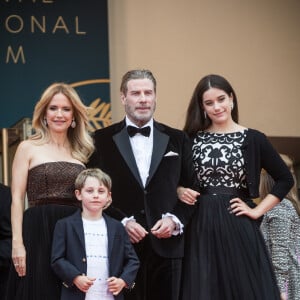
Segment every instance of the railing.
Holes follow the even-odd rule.
[[[31,119],[28,118],[24,118],[9,128],[1,128],[1,146],[0,144],[1,165],[2,172],[1,173],[1,182],[6,185],[10,186],[11,180],[11,171],[13,158],[17,147],[19,143],[23,140],[27,139],[32,133]]]

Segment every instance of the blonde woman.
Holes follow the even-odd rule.
[[[287,155],[282,154],[281,157],[289,168],[295,180],[295,184],[283,200],[276,206],[265,214],[262,222],[261,227],[271,258],[273,264],[278,285],[280,289],[282,300],[300,300],[300,203],[297,190],[296,178],[294,173],[293,162]],[[260,197],[263,198],[269,193],[274,185],[274,180],[267,172],[263,171],[261,175],[260,193]]]
[[[76,176],[83,170],[88,159],[94,148],[92,139],[88,131],[88,124],[87,107],[83,104],[75,90],[71,86],[64,83],[54,83],[45,90],[35,107],[33,117],[33,126],[35,133],[32,137],[20,143],[15,154],[12,169],[12,199],[11,214],[13,239],[12,244],[12,253],[13,267],[11,271],[8,285],[7,300],[54,300],[60,298],[60,286],[59,282],[53,273],[50,266],[50,257],[52,238],[54,227],[57,220],[73,213],[77,209],[78,203],[74,194],[74,184]],[[27,193],[29,208],[24,211],[24,201]]]

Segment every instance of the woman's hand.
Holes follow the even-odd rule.
[[[179,199],[183,202],[190,205],[195,205],[196,201],[197,203],[197,198],[200,194],[200,193],[196,191],[189,188],[185,188],[180,186],[177,189],[177,194]]]
[[[280,295],[280,299],[283,300],[287,300],[288,299],[286,293],[281,293]]]
[[[12,258],[15,269],[19,276],[22,277],[26,275],[26,251],[24,245],[22,244],[14,245],[13,243],[12,254]]]
[[[240,216],[245,215],[252,219],[256,220],[257,219],[260,217],[256,212],[255,207],[254,209],[249,207],[244,201],[239,198],[234,198],[230,200],[230,206],[228,209],[229,211],[237,216]]]

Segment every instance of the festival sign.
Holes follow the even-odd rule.
[[[51,84],[55,82],[65,82],[70,84],[76,89],[84,103],[92,108],[90,112],[90,125],[92,130],[106,126],[111,123],[111,111],[109,87],[110,83],[109,76],[108,21],[107,0],[0,0],[0,73],[1,77],[0,86],[0,103],[1,107],[0,120],[0,128],[5,128],[13,126],[24,118],[31,118],[35,104],[39,99],[43,91]]]

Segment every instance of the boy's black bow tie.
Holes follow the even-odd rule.
[[[127,125],[127,131],[130,137],[134,136],[135,134],[139,133],[147,137],[149,137],[151,129],[150,126],[145,126],[147,127],[140,128],[133,126],[129,125],[128,127]]]

